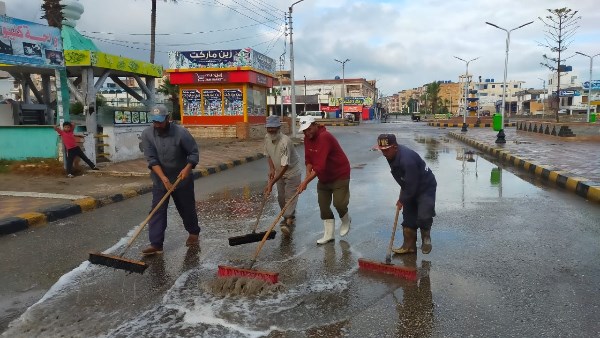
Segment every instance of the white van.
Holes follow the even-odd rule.
[[[299,112],[297,118],[301,116],[312,116],[316,119],[322,119],[323,117],[322,112],[320,111],[308,111],[304,112]]]

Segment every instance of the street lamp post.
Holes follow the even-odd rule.
[[[295,138],[297,137],[296,128],[296,99],[295,92],[294,69],[294,64],[293,41],[292,16],[293,6],[305,0],[300,0],[293,3],[289,8],[289,18],[290,40],[290,66],[291,88],[291,97],[292,113],[291,117],[292,121],[291,123],[292,129],[292,137]]]
[[[342,64],[342,89],[341,112],[341,117],[344,118],[344,110],[345,92],[345,63],[351,60],[349,59],[347,59],[343,61],[337,60],[339,59],[333,59],[337,62]]]
[[[592,74],[593,58],[599,55],[600,55],[600,53],[596,54],[597,55],[590,56],[586,54],[580,52],[576,52],[576,55],[577,54],[588,57],[590,59],[589,78],[588,98],[587,111],[587,122],[590,122],[590,110],[591,102],[592,82]]]
[[[545,113],[545,103],[546,93],[546,89],[545,85],[546,83],[545,79],[539,78],[537,78],[543,82],[543,86],[544,96],[542,97],[543,109],[542,116],[544,119]]]
[[[462,127],[461,132],[467,132],[467,127],[466,118],[468,106],[467,100],[468,92],[468,71],[469,63],[478,59],[479,57],[472,59],[468,61],[465,60],[456,56],[454,56],[455,58],[465,62],[466,66],[465,78],[464,93],[464,102],[463,123]]]
[[[510,33],[515,30],[519,29],[534,22],[532,21],[529,22],[512,29],[508,30],[489,22],[485,23],[489,25],[504,31],[507,33],[506,43],[504,75],[503,86],[501,114],[501,128],[497,135],[497,139],[496,139],[495,143],[502,144],[506,143],[504,130],[505,108],[506,91],[507,71],[509,50],[510,40]]]
[[[307,83],[306,76],[304,76],[304,101],[303,99],[304,103],[304,112],[306,115],[306,103],[307,97],[306,99],[307,91]]]

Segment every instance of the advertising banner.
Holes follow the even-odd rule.
[[[204,113],[205,116],[218,116],[222,115],[222,94],[220,90],[216,89],[204,89],[202,90]]]
[[[256,51],[250,48],[242,49],[217,50],[195,51],[173,51],[169,52],[169,68],[173,69],[200,68],[223,68],[250,67],[270,73],[275,73],[276,69],[276,65],[275,60]]]
[[[186,116],[197,116],[201,115],[201,95],[198,89],[184,89],[183,91],[182,89],[183,113]]]
[[[11,64],[40,65],[64,66],[64,59],[60,29],[43,25],[6,16],[0,16],[0,63]]]
[[[344,105],[368,105],[366,106],[372,105],[373,101],[372,98],[368,97],[347,97],[345,98],[344,99]],[[342,99],[341,98],[331,97],[329,100],[329,106],[340,106],[341,104]]]
[[[224,104],[225,102],[225,115],[232,116],[243,115],[243,95],[241,89],[224,89],[223,94],[225,99]]]
[[[145,124],[150,122],[147,118],[147,111],[140,111],[116,110],[114,113],[114,124]]]
[[[592,90],[600,90],[600,80],[593,80],[591,81],[592,85]],[[583,88],[587,90],[590,88],[590,81],[587,81],[582,84]]]

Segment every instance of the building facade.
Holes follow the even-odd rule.
[[[355,113],[357,119],[369,119],[368,110],[374,106],[377,101],[377,89],[375,80],[367,80],[363,78],[339,79],[311,79],[303,78],[294,80],[296,103],[296,113],[301,116],[304,111],[324,111],[328,117],[341,117],[341,102],[344,97],[344,113]],[[268,92],[267,103],[269,114],[283,116],[291,116],[292,109],[291,90],[291,82],[288,71],[283,72],[277,72],[273,84],[273,88]]]

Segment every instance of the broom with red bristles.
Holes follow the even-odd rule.
[[[416,268],[394,265],[391,262],[391,253],[397,227],[398,219],[400,211],[400,207],[397,207],[395,217],[392,234],[388,248],[387,254],[385,259],[385,263],[378,262],[361,258],[358,259],[359,268],[376,272],[393,275],[399,277],[409,280],[413,281],[417,280],[417,273]]]
[[[278,283],[278,273],[266,271],[252,270],[253,265],[255,264],[258,256],[264,244],[269,237],[269,235],[292,202],[297,198],[300,192],[296,192],[279,213],[274,221],[265,233],[255,252],[251,262],[247,268],[239,268],[230,266],[220,265],[218,267],[218,277],[238,277],[252,279],[258,279],[270,284],[274,284]]]

